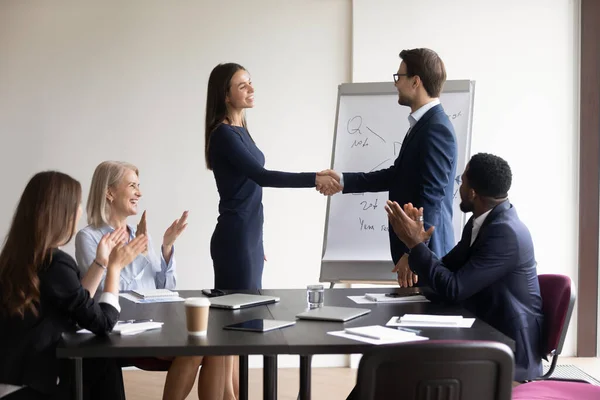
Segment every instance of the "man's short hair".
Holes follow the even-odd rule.
[[[466,174],[469,186],[480,196],[489,197],[498,199],[506,197],[511,186],[512,180],[512,175],[510,167],[504,159],[494,155],[486,153],[478,153],[472,157],[469,162]]]
[[[441,92],[446,79],[446,72],[444,63],[435,51],[425,48],[404,50],[400,52],[399,56],[404,62],[407,68],[407,75],[410,77],[415,76],[419,76],[427,93],[431,97],[440,97]]]

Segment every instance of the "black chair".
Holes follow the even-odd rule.
[[[354,399],[365,400],[394,399],[413,400],[510,400],[511,396],[514,367],[514,357],[510,348],[502,343],[482,341],[423,341],[390,346],[378,346],[363,355],[359,365]]]

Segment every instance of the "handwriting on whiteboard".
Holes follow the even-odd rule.
[[[382,231],[388,231],[388,225],[383,225],[383,224],[378,227],[365,221],[364,219],[360,218],[359,219],[360,227],[360,231],[374,232],[377,231],[381,232]]]
[[[376,198],[374,203],[365,201],[361,201],[360,204],[362,208],[362,210],[366,211],[372,209],[372,210],[376,210],[378,207],[378,199]]]
[[[365,123],[363,129],[363,116],[357,115],[348,120],[347,125],[347,132],[351,135],[357,135],[357,138],[352,141],[350,148],[363,148],[369,146],[369,140],[370,136],[373,136],[384,143],[387,143],[383,136],[375,131],[367,125]],[[462,110],[452,114],[446,114],[451,121],[462,116]],[[397,155],[402,142],[394,142],[394,155]]]
[[[347,132],[351,135],[356,135],[356,139],[351,143],[350,148],[358,147],[363,148],[369,146],[369,139],[376,140],[380,140],[384,143],[387,143],[383,137],[365,124],[361,115],[356,115],[348,120],[347,125]],[[364,201],[359,202],[360,209],[363,211],[373,210],[374,212],[378,207],[378,199],[376,198],[374,202]],[[375,231],[375,225],[365,223],[363,219],[359,219],[361,231]],[[392,141],[394,157],[398,155],[402,145],[402,141]],[[462,116],[462,110],[452,114],[446,114],[451,121]],[[387,158],[369,171],[370,172],[377,170],[380,166],[390,161],[390,158]],[[454,180],[457,186],[460,187],[461,181],[461,175],[457,175]],[[454,200],[459,197],[459,187],[455,188],[453,195]],[[388,230],[387,225],[382,225],[381,230]],[[364,193],[355,193],[354,195],[364,196]]]
[[[350,147],[353,148],[357,147],[361,148],[369,146],[369,138],[374,136],[375,140],[381,140],[384,144],[386,141],[381,135],[377,133],[366,124],[363,130],[363,120],[362,116],[358,115],[349,119],[347,123],[347,132],[351,135],[357,135],[357,139],[354,139]]]
[[[453,120],[457,118],[462,116],[462,111],[458,111],[457,113],[453,114],[446,114],[450,120]]]

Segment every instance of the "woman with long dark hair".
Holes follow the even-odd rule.
[[[248,290],[261,289],[264,261],[262,187],[297,188],[317,187],[323,194],[333,194],[342,189],[339,183],[329,176],[319,176],[315,173],[292,173],[268,170],[264,168],[265,158],[248,131],[245,116],[245,109],[254,107],[254,89],[248,71],[238,63],[218,64],[212,71],[209,78],[207,94],[205,134],[205,157],[207,168],[213,171],[220,197],[218,222],[211,240],[211,252],[215,277],[215,289]]]
[[[73,258],[59,248],[71,240],[81,214],[81,187],[78,181],[63,173],[50,171],[39,173],[32,177],[22,194],[4,245],[0,254],[0,363],[0,399],[66,399],[73,393],[70,364],[63,365],[56,357],[56,348],[62,333],[74,329],[76,324],[98,335],[105,335],[113,329],[120,312],[118,289],[121,270],[147,247],[147,239],[143,234],[124,245],[125,233],[123,229],[104,235],[98,245],[97,253],[108,260],[104,291],[97,303],[90,296],[90,292],[81,285],[79,271]],[[116,361],[108,359],[84,360],[84,396],[91,399],[125,399],[121,370]]]

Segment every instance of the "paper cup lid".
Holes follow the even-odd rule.
[[[186,299],[184,304],[187,306],[192,306],[199,307],[210,306],[210,301],[208,298],[204,297],[194,297],[192,298],[188,298]]]

